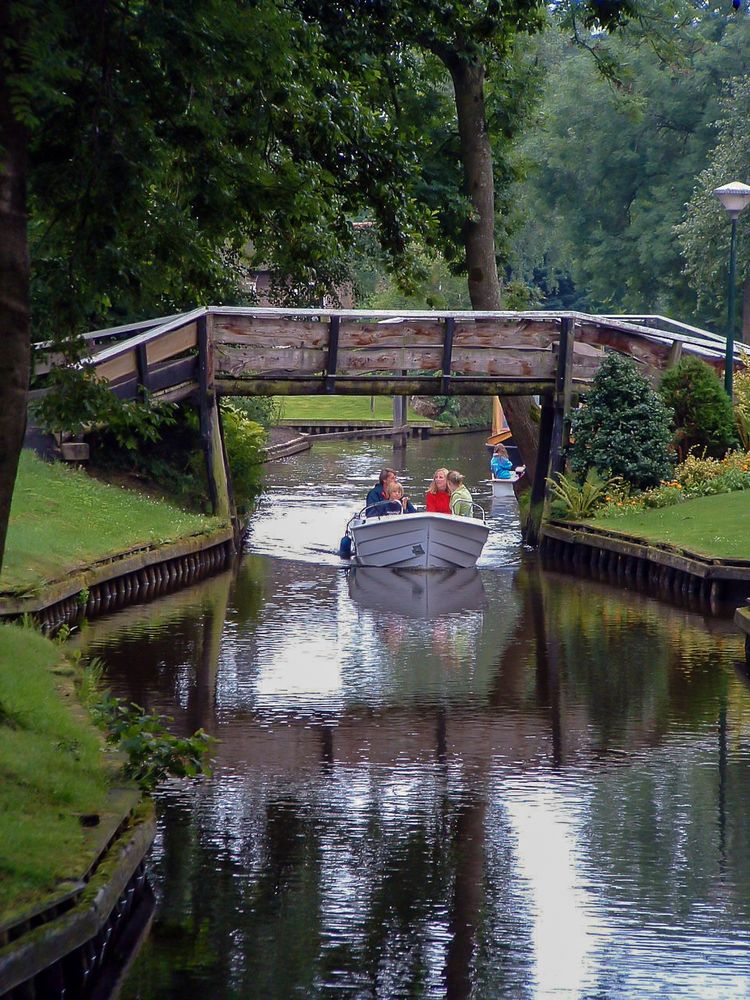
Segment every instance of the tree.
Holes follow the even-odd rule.
[[[11,19],[9,3],[0,3],[0,148],[0,567],[2,562],[14,483],[26,425],[26,400],[30,357],[29,334],[29,267],[26,214],[26,178],[28,147],[28,119],[18,92],[11,84],[20,67],[27,26]]]
[[[496,182],[498,169],[508,164],[494,158],[492,135],[488,119],[488,103],[506,135],[514,135],[528,99],[527,79],[514,68],[518,38],[539,32],[546,23],[547,7],[541,0],[512,0],[502,5],[495,0],[458,0],[447,6],[439,0],[371,0],[345,12],[339,5],[313,0],[298,0],[302,12],[324,26],[324,35],[334,46],[340,59],[377,57],[390,67],[390,75],[397,92],[398,71],[407,62],[409,49],[421,52],[428,67],[436,62],[448,74],[453,90],[456,142],[440,148],[445,156],[454,155],[459,169],[451,175],[460,188],[449,186],[451,206],[457,207],[460,194],[461,209],[441,216],[441,237],[449,244],[458,229],[461,251],[460,265],[466,273],[472,307],[477,310],[500,310],[502,303],[495,236],[497,219]],[[514,438],[530,468],[536,464],[538,429],[528,400],[512,397],[502,400]],[[578,18],[584,30],[613,28],[635,10],[632,0],[617,0],[603,5],[595,0],[578,7]],[[454,233],[446,232],[446,221],[454,227]],[[502,193],[506,197],[508,176]],[[438,176],[446,179],[445,169]]]
[[[32,0],[24,4],[0,3],[0,328],[3,332],[0,379],[0,555],[3,548],[18,455],[23,437],[29,358],[29,242],[35,334],[41,339],[66,339],[90,327],[213,301],[237,301],[242,294],[242,255],[247,247],[285,278],[299,298],[315,299],[345,273],[345,252],[352,239],[351,217],[366,206],[378,221],[382,244],[391,260],[408,274],[410,237],[426,222],[421,206],[404,195],[415,153],[411,136],[398,133],[383,110],[388,83],[367,61],[341,67],[321,41],[320,32],[281,0],[235,3],[228,0],[165,0],[161,3],[122,5],[105,0],[93,10],[78,0],[64,0],[50,7]]]
[[[661,383],[661,394],[665,403],[673,412],[673,422],[676,449],[683,460],[694,447],[711,457],[722,458],[730,447],[736,443],[735,423],[732,404],[714,370],[695,356],[684,358],[673,368],[665,373]]]
[[[550,71],[540,114],[522,141],[522,150],[533,166],[519,196],[526,208],[527,222],[514,240],[514,271],[536,290],[545,307],[552,304],[565,275],[572,281],[576,294],[565,299],[567,307],[588,311],[659,312],[702,323],[713,323],[718,316],[710,295],[699,298],[686,273],[676,227],[716,139],[715,124],[727,79],[745,71],[750,33],[749,19],[717,17],[715,11],[684,4],[672,27],[667,53],[663,42],[653,47],[653,27],[632,23],[612,37],[595,39],[598,58],[605,56],[615,62],[614,79],[604,79],[589,51],[568,41],[552,27],[539,42],[539,57]]]
[[[671,466],[669,447],[671,442],[670,413],[659,396],[638,371],[634,360],[613,352],[606,357],[595,377],[584,404],[573,416],[571,431],[574,442],[570,454],[571,469],[582,478],[593,467],[604,476],[620,476],[637,489],[645,489],[656,485],[669,474]]]
[[[720,330],[726,325],[727,298],[727,267],[731,227],[725,210],[712,193],[715,188],[733,180],[748,180],[746,173],[750,155],[750,126],[748,116],[750,105],[750,77],[744,76],[732,80],[729,93],[723,101],[717,124],[717,141],[709,156],[709,164],[698,176],[692,196],[686,206],[685,218],[676,229],[684,257],[684,271],[695,290],[702,307]],[[750,220],[746,212],[738,217],[737,280],[743,290],[743,340],[750,343],[750,256],[747,251]]]

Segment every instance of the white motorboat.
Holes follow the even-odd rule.
[[[521,475],[514,471],[509,479],[498,479],[493,477],[492,482],[492,492],[493,498],[509,496],[511,497],[514,495],[513,484],[521,478]]]
[[[455,567],[469,568],[475,565],[489,533],[483,509],[475,504],[472,509],[479,512],[477,517],[460,516],[423,512],[406,514],[398,512],[368,517],[366,508],[351,519],[347,527],[347,536],[351,538],[355,564],[363,566],[421,569],[443,569]]]
[[[428,573],[416,573],[409,570],[359,566],[354,565],[347,573],[349,595],[356,604],[369,609],[393,612],[406,617],[428,619],[458,612],[484,610],[488,604],[481,575],[475,567],[434,570]]]

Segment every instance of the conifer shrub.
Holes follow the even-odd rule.
[[[711,457],[720,458],[736,443],[735,421],[731,403],[715,371],[697,357],[690,356],[683,359],[664,375],[661,384],[661,393],[665,404],[673,410],[674,444],[681,461],[694,449]]]
[[[672,466],[670,447],[672,436],[670,421],[671,414],[661,397],[638,371],[634,360],[612,352],[604,360],[594,379],[584,405],[572,417],[572,434],[574,441],[569,453],[571,469],[582,480],[593,467],[603,478],[620,477],[636,489],[647,489],[657,485],[670,474]]]

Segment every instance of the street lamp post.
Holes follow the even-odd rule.
[[[728,281],[728,315],[726,339],[725,370],[725,390],[731,401],[732,396],[735,314],[735,281],[737,230],[737,219],[750,200],[750,186],[741,182],[735,181],[714,189],[713,194],[717,197],[729,214],[731,221],[730,251]]]

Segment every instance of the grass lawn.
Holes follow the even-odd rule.
[[[32,629],[6,624],[0,625],[0,919],[6,920],[13,914],[45,899],[66,881],[80,877],[92,859],[92,850],[79,816],[105,813],[108,787],[115,773],[102,751],[103,741],[98,731],[71,707],[75,699],[69,669],[64,667],[60,648]]]
[[[58,463],[45,463],[28,451],[23,451],[14,491],[4,564],[0,578],[0,591],[18,595],[36,592],[48,581],[59,579],[92,563],[139,546],[165,543],[219,527],[222,523],[217,519],[183,511],[167,503],[95,480],[83,472]]]
[[[665,543],[710,557],[726,559],[750,559],[750,491],[739,491],[731,493],[692,499],[670,507],[606,518],[602,517],[585,522],[597,527],[640,537],[650,541]]]
[[[370,420],[379,421],[392,421],[393,413],[392,398],[380,396],[372,397],[374,404],[371,408],[371,397],[366,396],[289,396],[276,398],[276,402],[280,405],[282,420],[297,421],[335,420],[365,422]],[[409,406],[407,413],[407,421],[430,424],[436,423],[418,414]]]

